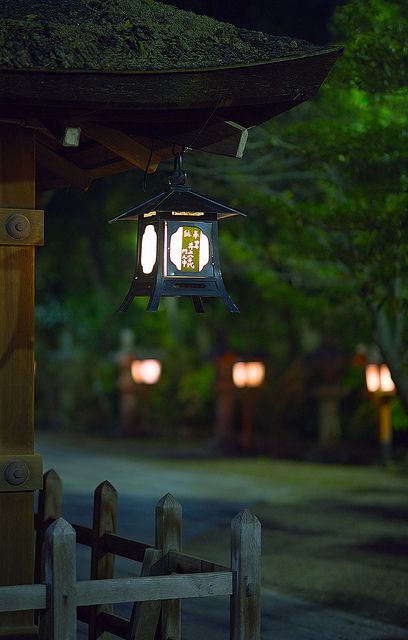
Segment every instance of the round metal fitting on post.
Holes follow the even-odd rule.
[[[4,472],[4,478],[7,483],[14,486],[20,485],[26,483],[30,476],[30,469],[28,465],[24,462],[20,461],[15,461],[10,463],[5,467]]]
[[[26,239],[30,235],[31,229],[31,224],[29,219],[25,215],[21,214],[14,214],[9,217],[6,222],[6,231],[12,238],[17,239]]]

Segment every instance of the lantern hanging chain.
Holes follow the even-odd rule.
[[[224,100],[220,98],[207,118],[192,140],[187,146],[183,146],[181,152],[175,153],[176,144],[173,143],[174,165],[174,170],[169,179],[170,183],[175,186],[185,184],[186,174],[182,169],[182,154],[187,150],[192,149],[194,145],[210,122],[213,118],[216,112]],[[148,171],[151,163],[153,152],[153,138],[149,157],[145,168],[143,182],[143,191],[147,191],[147,185]]]
[[[183,171],[182,166],[182,155],[184,147],[182,153],[176,153],[174,157],[174,168],[173,172],[169,175],[169,184],[173,187],[180,187],[184,186],[186,179],[187,175],[185,171]]]
[[[185,151],[191,149],[199,138],[214,116],[219,107],[222,103],[222,99],[219,99],[211,112],[188,146],[183,146],[180,153],[175,153],[175,144],[173,144],[174,162],[174,169],[169,178],[169,182],[172,187],[183,186],[187,176],[186,172],[182,170],[182,156]]]
[[[148,170],[149,170],[153,154],[153,140],[152,138],[151,145],[150,154],[148,159],[144,173],[143,182],[143,191],[146,192],[147,190],[147,186]]]
[[[220,98],[202,126],[197,133],[190,144],[185,148],[189,148],[188,149],[192,148],[199,138],[212,119],[215,115],[216,112],[220,106],[223,102],[223,98]]]

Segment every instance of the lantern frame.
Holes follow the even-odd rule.
[[[136,265],[133,278],[128,293],[119,307],[119,311],[126,311],[135,297],[144,296],[149,298],[147,310],[154,311],[158,309],[161,297],[191,297],[196,311],[200,313],[204,312],[203,298],[221,298],[231,313],[239,313],[238,309],[228,294],[222,277],[219,253],[218,220],[230,217],[246,214],[195,192],[191,188],[183,186],[186,175],[181,169],[181,156],[176,156],[175,161],[175,169],[170,178],[170,188],[130,209],[110,221],[138,220],[138,231],[136,251]],[[201,269],[189,271],[179,269],[170,256],[171,239],[178,230],[184,227],[193,227],[206,236],[209,244],[209,253],[208,262]],[[142,265],[142,250],[144,234],[148,225],[152,225],[156,234],[156,260],[150,272],[145,274]]]

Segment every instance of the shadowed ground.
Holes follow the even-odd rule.
[[[109,479],[119,491],[119,533],[147,542],[153,542],[154,504],[168,490],[181,501],[183,506],[184,550],[224,564],[229,564],[229,522],[236,513],[248,506],[260,518],[263,526],[263,640],[370,640],[408,638],[408,553],[406,476],[400,471],[369,467],[354,467],[275,461],[264,458],[228,459],[206,459],[187,452],[177,459],[167,457],[155,446],[133,442],[93,440],[81,437],[60,439],[42,434],[37,449],[44,454],[45,468],[54,467],[61,476],[64,484],[63,514],[67,519],[89,525],[91,521],[91,491],[102,480]],[[210,600],[191,600],[183,603],[184,621],[183,638],[198,640],[212,634],[213,640],[228,639],[228,602],[221,597]],[[118,559],[117,575],[137,575],[139,564]],[[81,578],[88,578],[88,550],[79,546],[78,571]],[[130,610],[125,604],[117,609],[123,614]]]

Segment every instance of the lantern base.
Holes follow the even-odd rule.
[[[134,279],[128,293],[117,310],[123,312],[127,310],[135,297],[149,297],[147,311],[156,311],[158,310],[161,297],[191,297],[196,313],[204,313],[203,298],[221,298],[231,313],[239,313],[239,310],[230,297],[227,292],[222,278],[220,276],[210,279],[206,278],[204,283],[201,278],[165,278],[156,280],[154,283],[143,283],[137,278]]]

